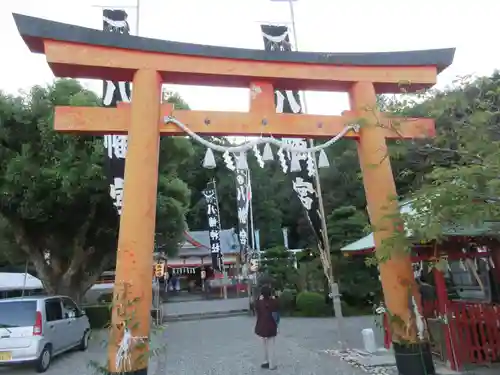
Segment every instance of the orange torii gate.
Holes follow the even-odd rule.
[[[131,367],[127,368],[115,361],[125,328],[135,337],[147,337],[150,331],[151,284],[151,269],[154,238],[158,168],[159,136],[184,134],[180,128],[172,124],[165,124],[164,116],[172,116],[198,134],[210,135],[254,135],[269,134],[276,136],[315,138],[331,137],[341,132],[347,124],[363,122],[359,132],[349,131],[345,137],[356,139],[371,223],[375,228],[375,242],[378,247],[394,233],[393,214],[397,214],[396,189],[387,152],[386,138],[418,138],[434,136],[434,122],[429,119],[396,119],[380,114],[376,108],[376,94],[384,93],[412,92],[434,86],[438,73],[451,64],[455,49],[381,53],[321,53],[299,52],[274,54],[266,51],[189,44],[116,34],[15,14],[14,18],[21,36],[32,52],[44,54],[55,76],[133,82],[133,99],[131,104],[122,104],[113,109],[101,108],[56,107],[55,129],[59,131],[98,134],[129,134],[128,152],[125,170],[124,204],[120,224],[116,270],[115,300],[135,302],[132,308],[121,305],[113,308],[108,367],[111,373],[147,374],[148,359],[143,354],[149,349],[145,344],[131,349]],[[184,111],[160,104],[161,83],[251,88],[250,113],[198,111]],[[340,116],[324,116],[301,114],[276,114],[274,104],[274,89],[341,91],[350,93],[351,110]],[[379,266],[387,309],[410,325],[412,313],[409,307],[409,286],[414,284],[410,256],[399,253]],[[415,339],[415,328],[407,331],[394,326],[395,338]]]

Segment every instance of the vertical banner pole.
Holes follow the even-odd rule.
[[[255,232],[253,214],[253,193],[251,181],[251,173],[249,168],[248,171],[248,188],[250,192],[249,197],[248,195],[249,203],[248,201],[249,206],[250,226],[251,233],[250,240],[250,244],[252,251],[252,253],[255,249],[255,239],[254,234]]]
[[[320,233],[317,233],[319,240],[318,245],[322,247],[321,251],[323,252],[327,263],[327,276],[331,298],[335,317],[342,318],[343,316],[338,284],[335,280],[335,277],[332,268],[331,255],[331,251],[328,237],[326,220],[319,172],[316,157],[313,156],[312,161],[314,169],[314,179],[318,204],[318,214],[320,222]],[[288,2],[295,50],[299,51],[294,5],[293,2],[298,0],[285,0]],[[308,113],[307,106],[306,93],[303,91],[298,94],[302,96],[303,113]],[[314,147],[314,139],[308,139],[309,147]],[[270,0],[273,1],[281,1],[279,0]]]
[[[27,260],[25,263],[25,268],[23,281],[23,285],[21,297],[24,297],[25,293],[26,285],[27,284],[28,270],[29,261]]]
[[[139,32],[140,18],[140,0],[137,0],[136,5],[136,35],[139,36]]]
[[[260,237],[260,230],[258,229],[257,228],[254,232],[255,248],[257,252],[259,263],[261,259],[261,254]]]
[[[251,246],[252,256],[247,261],[246,266],[248,271],[246,276],[248,280],[247,285],[247,293],[250,297],[251,282],[250,284],[250,261],[254,256],[256,249],[255,229],[253,213],[253,192],[251,180],[251,173],[249,168],[248,170],[248,187],[250,191],[249,198],[249,210],[251,230]]]

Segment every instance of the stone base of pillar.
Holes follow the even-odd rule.
[[[392,343],[396,362],[396,366],[400,375],[434,375],[436,374],[431,352],[430,343],[406,344]]]

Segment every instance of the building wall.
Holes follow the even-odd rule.
[[[177,257],[173,258],[167,260],[167,267],[200,267],[201,265],[206,266],[211,266],[212,263],[210,255],[207,255],[202,257],[198,256]],[[224,254],[224,261],[227,265],[229,263],[232,264],[236,264],[237,254]]]

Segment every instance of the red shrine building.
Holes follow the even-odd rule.
[[[470,365],[482,365],[500,362],[500,240],[497,233],[500,223],[486,222],[479,226],[462,227],[452,226],[443,229],[443,241],[424,244],[415,243],[412,249],[412,259],[416,279],[424,280],[424,287],[432,289],[431,298],[423,298],[421,316],[427,325],[433,354],[453,370],[461,370]],[[375,249],[373,234],[372,233],[342,248],[344,256],[354,257],[370,255]],[[384,315],[385,346],[389,348],[391,344],[391,336],[386,315]],[[400,204],[400,213],[409,215],[413,213],[410,202]]]
[[[201,280],[201,272],[205,271],[207,281],[216,277],[212,268],[212,262],[209,235],[209,231],[186,231],[184,234],[184,243],[180,246],[177,256],[166,259],[167,271],[170,278],[173,277],[180,279],[180,289],[184,290],[189,288],[189,284],[195,287],[200,286]],[[225,270],[229,278],[235,278],[238,274],[238,265],[240,248],[237,235],[235,229],[226,229],[220,231],[220,243],[221,249],[224,259],[224,264]]]

